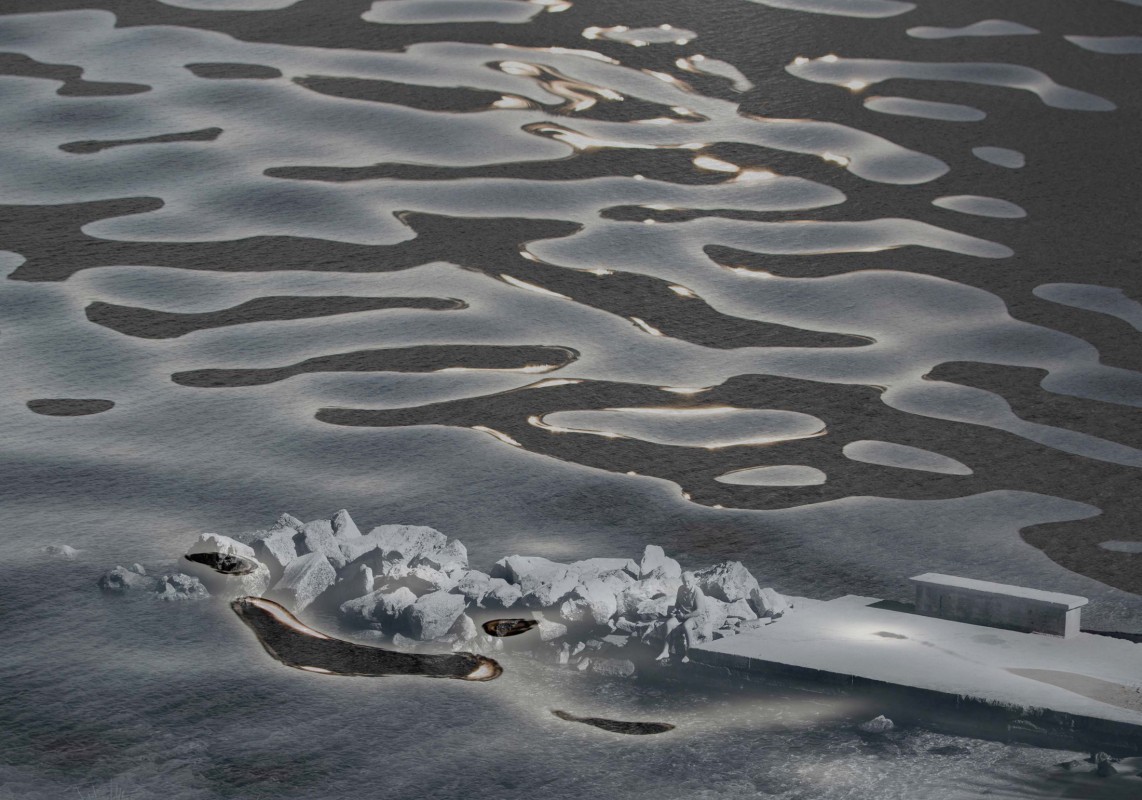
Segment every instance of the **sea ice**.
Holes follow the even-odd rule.
[[[435,591],[420,597],[404,613],[408,623],[409,634],[414,638],[423,641],[429,641],[443,636],[448,633],[467,607],[463,596],[443,591]]]
[[[286,567],[281,578],[275,583],[268,596],[272,599],[278,599],[295,611],[303,610],[314,602],[327,590],[334,585],[337,578],[337,572],[327,558],[322,553],[311,553],[294,558]]]
[[[53,558],[65,560],[74,560],[80,551],[68,545],[48,545],[43,548],[43,552]]]
[[[500,577],[519,586],[525,606],[541,608],[553,606],[573,591],[578,584],[578,576],[566,566],[540,557],[511,556],[497,562],[492,572],[492,577]]]

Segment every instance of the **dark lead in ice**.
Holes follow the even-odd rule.
[[[552,710],[553,715],[563,720],[587,724],[611,732],[629,735],[650,735],[668,732],[676,727],[672,724],[656,722],[626,721],[613,720],[595,717],[579,717],[561,710]]]
[[[238,555],[208,552],[188,554],[184,556],[187,560],[207,566],[221,574],[238,576],[253,573],[258,567],[257,563]]]
[[[29,409],[38,414],[49,416],[83,416],[101,413],[111,409],[116,404],[112,401],[103,399],[44,398],[29,400],[26,404]]]
[[[258,597],[242,597],[232,602],[231,607],[244,623],[252,629],[267,652],[283,664],[306,671],[334,675],[376,677],[408,675],[476,681],[488,681],[501,676],[502,668],[496,661],[477,654],[465,652],[438,655],[405,653],[362,645],[333,638],[304,624],[280,604]]]
[[[538,621],[531,619],[495,619],[483,623],[482,628],[489,636],[498,637],[506,637],[520,635],[538,626]]]

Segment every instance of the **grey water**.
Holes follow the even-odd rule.
[[[96,578],[117,563],[172,568],[197,533],[264,529],[284,510],[310,520],[348,507],[360,525],[427,524],[463,541],[479,569],[513,552],[562,560],[635,555],[656,543],[689,568],[734,558],[785,595],[911,599],[907,576],[938,571],[1083,595],[1087,628],[1142,634],[1140,313],[1142,9],[1134,0],[42,0],[0,0],[0,478],[4,526],[0,579],[0,798],[567,798],[924,798],[1130,796],[1121,783],[1078,783],[1050,767],[1080,754],[950,734],[917,723],[875,740],[854,727],[880,711],[867,698],[725,684],[682,670],[610,680],[504,653],[504,676],[489,683],[321,676],[272,661],[222,602],[167,603],[101,596]],[[553,710],[586,717],[674,724],[662,735],[628,737],[558,719]],[[77,547],[75,560],[50,559],[44,546]]]

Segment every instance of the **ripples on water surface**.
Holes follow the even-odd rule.
[[[1052,796],[1041,770],[1059,754],[968,741],[970,756],[930,756],[947,738],[921,732],[877,749],[850,732],[858,710],[837,699],[730,701],[703,690],[603,684],[512,663],[494,686],[393,689],[354,679],[336,685],[274,670],[220,610],[103,602],[93,576],[114,562],[168,562],[196,531],[253,529],[285,509],[309,519],[348,506],[362,522],[429,524],[465,541],[479,567],[513,551],[559,558],[632,555],[654,541],[691,566],[740,557],[762,581],[794,595],[908,597],[907,575],[937,570],[1088,595],[1090,626],[1142,631],[1142,556],[1127,541],[1136,529],[1140,433],[1137,35],[1142,12],[1130,1],[719,0],[707,3],[514,0],[250,1],[7,0],[0,11],[0,229],[3,476],[8,537],[3,615],[23,652],[5,662],[4,794],[41,798],[114,780],[173,797],[511,796],[905,797]],[[680,725],[670,736],[619,744],[551,718],[549,708]],[[44,564],[38,548],[59,541],[86,551],[74,565]]]

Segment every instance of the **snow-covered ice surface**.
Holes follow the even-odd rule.
[[[861,440],[847,444],[843,450],[846,457],[858,461],[892,467],[949,474],[964,475],[971,474],[970,468],[954,459],[923,449],[881,441]]]
[[[1134,329],[1142,332],[1142,303],[1125,295],[1121,290],[1108,287],[1079,284],[1046,284],[1035,288],[1034,292],[1037,296],[1050,301],[1116,317],[1131,325]]]
[[[138,798],[348,798],[360,796],[363,781],[393,797],[534,797],[538,786],[551,798],[595,796],[650,798],[689,796],[735,799],[764,792],[777,797],[976,797],[986,788],[1035,795],[1055,762],[1086,755],[1022,747],[908,729],[886,741],[865,741],[854,726],[882,710],[856,698],[751,689],[692,680],[689,672],[666,671],[661,678],[609,679],[516,656],[493,654],[506,667],[503,677],[488,684],[466,685],[412,678],[375,679],[328,677],[287,669],[268,657],[224,603],[177,604],[100,598],[87,567],[27,565],[6,584],[25,596],[49,579],[57,591],[78,601],[67,607],[46,596],[21,613],[4,612],[4,625],[27,646],[5,656],[6,681],[18,676],[24,712],[7,703],[0,739],[6,758],[4,791],[12,798],[56,799],[81,787],[119,786]],[[677,731],[654,737],[623,737],[561,722],[549,710],[569,708],[578,714],[674,723]],[[927,751],[949,746],[963,749],[950,756]],[[76,649],[76,630],[83,631],[84,648]]]
[[[986,146],[972,148],[973,154],[983,160],[996,165],[1011,169],[1018,169],[1025,166],[1025,156],[1018,151],[1009,148]]]
[[[1142,36],[1113,36],[1099,37],[1077,36],[1066,36],[1068,41],[1084,49],[1098,53],[1118,55],[1131,55],[1142,54]]]
[[[311,520],[348,506],[363,524],[428,525],[466,543],[477,570],[512,552],[554,559],[635,558],[654,542],[689,569],[736,559],[780,593],[826,599],[852,593],[907,601],[910,576],[930,570],[1090,597],[1083,621],[1102,630],[1142,631],[1136,524],[1142,394],[1137,341],[1138,86],[1130,55],[1092,52],[1062,38],[1136,35],[1138,2],[811,0],[620,1],[6,0],[0,6],[0,485],[4,488],[0,615],[7,637],[0,660],[0,797],[45,800],[86,793],[180,800],[469,797],[937,798],[1058,795],[1049,765],[1075,755],[943,736],[906,726],[872,742],[853,727],[883,712],[852,698],[740,693],[679,671],[624,679],[504,654],[505,676],[484,686],[329,677],[290,670],[268,657],[222,602],[102,596],[96,580],[114,564],[156,586],[200,534],[251,532],[284,508]],[[886,441],[950,458],[967,469],[933,472],[846,458],[846,444]],[[552,717],[550,711],[676,723],[667,735],[621,739]],[[870,111],[870,95],[962,107],[987,115],[971,123]],[[1041,34],[917,39],[909,28],[961,29],[991,16]],[[1001,198],[1027,212],[1023,218],[956,213],[931,205],[939,197]],[[331,575],[315,557],[291,596],[317,591]],[[647,47],[584,31],[645,30]],[[300,613],[307,623],[338,629],[314,603]],[[194,583],[165,582],[170,597],[195,595]]]
[[[986,119],[986,113],[978,109],[962,105],[919,100],[910,98],[877,96],[867,98],[864,102],[865,108],[882,113],[946,121],[973,122]]]
[[[938,207],[963,213],[989,217],[1016,219],[1025,217],[1026,213],[1021,207],[1009,201],[996,198],[965,195],[939,197],[931,202]]]
[[[987,19],[961,27],[940,27],[920,26],[907,29],[907,35],[922,39],[942,39],[966,37],[989,37],[1029,35],[1038,34],[1038,30],[1022,24],[1005,20]]]
[[[1042,709],[1142,726],[1142,676],[1138,667],[1142,644],[1086,633],[1067,638],[1003,630],[874,607],[869,598],[845,597],[826,602],[803,600],[778,621],[764,627],[691,648],[691,658],[708,663],[705,653],[732,655],[848,675],[1026,709]]]

